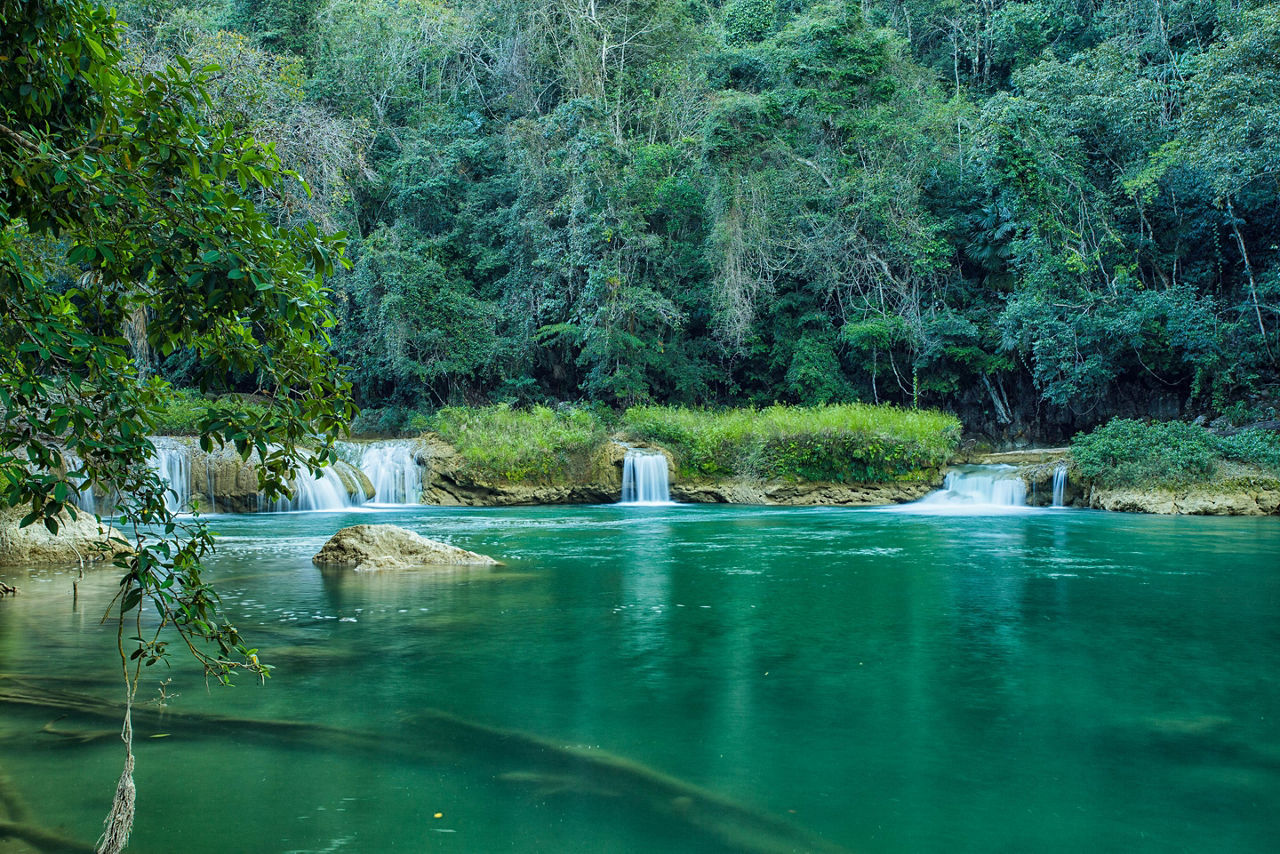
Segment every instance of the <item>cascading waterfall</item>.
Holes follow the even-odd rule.
[[[375,488],[374,503],[415,505],[421,502],[423,483],[422,471],[415,458],[417,447],[413,441],[398,441],[338,444],[345,462],[363,471]],[[198,498],[202,512],[216,512],[215,493],[215,468],[226,461],[216,456],[202,455],[187,441],[165,437],[151,437],[156,450],[149,463],[167,486],[166,504],[173,512],[191,512],[193,498]],[[341,474],[332,467],[325,467],[316,478],[303,469],[292,478],[293,497],[266,502],[259,497],[256,508],[262,512],[288,512],[344,509],[363,503],[363,492],[350,486],[350,474]],[[92,489],[80,490],[78,501],[80,508],[92,512],[96,503]],[[253,495],[248,494],[249,504],[244,510],[254,510]],[[203,471],[191,462],[204,458]]]
[[[621,497],[621,503],[632,504],[657,504],[670,503],[667,460],[664,454],[631,449],[626,452],[624,460]]]
[[[380,504],[416,505],[421,503],[423,486],[421,469],[416,460],[417,443],[404,440],[361,443],[344,443],[341,449],[344,457],[352,464],[364,472],[374,487],[375,493],[372,501]]]
[[[172,512],[189,512],[191,508],[191,467],[188,449],[181,443],[160,437],[156,437],[151,440],[155,448],[155,454],[151,459],[151,464],[167,487],[165,498],[167,508]]]
[[[1055,469],[1053,474],[1052,489],[1052,507],[1064,507],[1065,490],[1068,470],[1066,465],[1060,463]]]
[[[934,493],[921,500],[920,504],[937,505],[961,505],[975,507],[1022,507],[1026,505],[1027,486],[1024,480],[1016,475],[1017,469],[1011,466],[967,466],[950,470],[946,476],[943,490]]]
[[[343,509],[349,507],[354,503],[338,473],[331,466],[321,470],[318,478],[312,476],[304,470],[298,472],[292,480],[293,498],[280,498],[269,503],[266,508],[270,512],[287,512]]]

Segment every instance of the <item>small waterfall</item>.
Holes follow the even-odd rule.
[[[1017,469],[1012,466],[966,466],[950,470],[946,476],[943,490],[934,493],[921,500],[919,504],[938,505],[958,505],[974,507],[1025,507],[1027,487],[1024,480],[1016,475]]]
[[[189,451],[182,443],[160,437],[153,437],[152,442],[155,448],[155,454],[151,460],[151,464],[167,487],[165,498],[167,508],[173,513],[191,512],[191,469]]]
[[[1055,468],[1053,475],[1052,488],[1052,507],[1063,507],[1068,468],[1065,464],[1059,463]]]
[[[412,505],[420,504],[422,499],[422,470],[416,460],[417,443],[401,440],[360,443],[343,443],[342,452],[347,461],[364,472],[374,486],[375,494],[372,501],[383,504]]]
[[[68,474],[68,480],[75,490],[74,502],[77,509],[93,515],[97,512],[97,498],[92,485],[87,478],[72,476],[72,473],[82,469],[83,463],[79,456],[69,451],[64,451],[64,463],[65,469]]]
[[[670,503],[667,460],[663,454],[632,449],[627,451],[624,460],[621,497],[621,503],[634,504],[655,504]]]
[[[305,469],[298,472],[292,480],[293,495],[291,499],[283,497],[271,502],[265,509],[272,512],[335,510],[353,506],[353,502],[339,474],[331,467],[325,467],[318,478],[311,476]]]

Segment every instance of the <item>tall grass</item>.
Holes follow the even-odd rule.
[[[428,419],[426,427],[455,448],[474,473],[515,483],[528,482],[551,482],[568,475],[607,440],[605,425],[593,412],[583,409],[554,410],[541,406],[519,411],[504,404],[485,408],[446,407]]]
[[[959,445],[961,423],[953,416],[930,410],[911,410],[863,404],[843,404],[807,408],[776,405],[762,410],[742,409],[720,411],[694,410],[663,406],[631,407],[622,418],[625,431],[632,439],[657,443],[674,453],[681,476],[692,479],[730,476],[834,482],[872,482],[905,479],[944,465]]]

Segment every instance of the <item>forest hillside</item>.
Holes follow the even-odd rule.
[[[309,217],[349,235],[350,268],[332,279],[339,322],[334,339],[370,428],[394,430],[415,410],[486,402],[721,405],[863,401],[939,407],[958,413],[972,430],[1056,439],[1118,415],[1273,418],[1280,396],[1280,3],[1200,0],[725,0],[146,0],[120,4],[134,63],[158,66],[175,58],[222,65],[205,110],[267,142],[313,187],[269,200],[282,219]],[[180,350],[159,366],[180,383],[185,369]]]

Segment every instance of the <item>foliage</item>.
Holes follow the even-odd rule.
[[[157,404],[150,429],[153,435],[199,435],[201,426],[211,406],[221,406],[234,413],[233,417],[239,420],[261,421],[269,416],[271,407],[265,402],[237,395],[225,395],[214,401],[209,400],[189,389],[171,389]]]
[[[632,407],[623,416],[624,431],[632,438],[662,445],[674,452],[681,476],[692,479],[725,476],[840,482],[874,482],[908,478],[946,463],[959,444],[960,424],[953,416],[926,410],[903,410],[895,407],[849,404],[808,408],[775,405],[762,410],[743,409],[716,411],[654,406]]]
[[[1280,475],[1280,433],[1258,429],[1250,429],[1231,436],[1222,437],[1219,441],[1219,448],[1222,458],[1252,465],[1276,475]]]
[[[305,211],[294,193],[257,203],[353,226],[355,271],[337,280],[339,326],[334,343],[364,403],[412,410],[501,400],[523,405],[585,399],[619,407],[653,402],[701,406],[878,402],[946,407],[989,430],[1019,418],[1065,434],[1161,398],[1213,415],[1280,383],[1280,177],[1276,173],[1280,22],[1275,2],[1025,0],[962,4],[934,0],[682,3],[660,0],[567,4],[538,0],[141,0],[127,4],[148,55],[225,56],[228,68],[208,114],[275,143],[279,156],[320,189]]]
[[[270,496],[288,490],[288,478],[299,465],[318,466],[333,458],[332,442],[308,452],[316,431],[332,435],[353,413],[348,389],[326,347],[330,315],[322,282],[341,256],[341,240],[320,235],[312,224],[281,228],[250,197],[278,193],[283,176],[272,151],[229,125],[211,129],[200,121],[212,72],[186,64],[135,73],[125,70],[113,13],[86,0],[59,2],[0,2],[0,271],[0,472],[6,505],[30,508],[22,522],[56,530],[83,483],[118,498],[110,511],[125,524],[132,550],[116,560],[124,573],[116,602],[123,636],[123,619],[154,608],[160,619],[155,635],[137,638],[131,658],[151,665],[167,652],[161,630],[172,626],[213,678],[224,679],[237,667],[265,673],[255,654],[217,613],[217,596],[201,575],[201,560],[213,543],[203,523],[178,520],[166,507],[163,484],[145,463],[155,451],[147,437],[172,390],[138,364],[146,352],[189,351],[191,381],[204,391],[224,389],[232,376],[249,376],[271,406],[251,409],[208,400],[194,420],[204,446],[232,444],[246,459],[257,450],[261,485]],[[32,238],[59,249],[59,264],[79,272],[74,284],[48,275],[55,268],[30,255]]]
[[[562,408],[554,410],[540,405],[524,410],[501,405],[482,408],[446,407],[437,412],[427,423],[427,428],[457,449],[472,472],[513,483],[548,483],[565,476],[602,445],[606,437],[605,425],[596,414],[585,408]]]
[[[1071,456],[1084,476],[1104,486],[1141,486],[1190,483],[1208,479],[1216,470],[1219,445],[1214,436],[1203,427],[1176,421],[1150,423],[1128,419],[1115,419],[1089,433],[1077,435],[1071,442]]]

